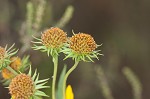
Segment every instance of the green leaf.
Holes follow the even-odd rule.
[[[5,86],[9,86],[9,85],[11,81],[12,80],[6,79],[2,79],[0,82]]]
[[[30,99],[44,99],[42,97],[38,96],[34,96]]]
[[[38,90],[37,90],[36,91],[34,95],[37,96],[41,96],[50,97],[43,92]]]
[[[66,72],[67,66],[65,64],[64,67],[61,73],[58,84],[58,89],[56,95],[57,99],[63,99],[63,84],[62,86]]]

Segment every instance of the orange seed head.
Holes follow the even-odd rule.
[[[11,95],[13,99],[28,99],[33,95],[34,91],[34,84],[31,77],[25,74],[19,74],[19,75],[12,79],[12,80],[9,86],[9,90]]]
[[[41,37],[43,45],[47,46],[45,47],[55,48],[59,48],[63,46],[63,45],[67,40],[67,34],[62,30],[58,28],[51,28],[45,31],[44,32]]]
[[[96,44],[92,36],[88,34],[83,33],[79,33],[74,35],[70,38],[70,43],[69,41],[70,45],[70,49],[71,49],[77,53],[80,54],[86,54],[90,53],[96,49]]]

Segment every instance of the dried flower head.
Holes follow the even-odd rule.
[[[28,99],[33,95],[35,88],[34,89],[34,84],[31,77],[25,74],[20,74],[13,79],[12,80],[9,86],[9,90],[11,95],[13,99]]]
[[[92,36],[88,34],[82,33],[78,33],[80,34],[73,35],[70,39],[70,43],[69,41],[70,45],[69,43],[70,50],[71,49],[75,52],[79,54],[86,54],[90,53],[96,49],[96,44]]]
[[[92,58],[96,58],[98,59],[97,55],[103,55],[98,53],[100,50],[96,51],[95,50],[98,46],[95,42],[92,36],[88,34],[84,33],[77,33],[79,34],[74,34],[69,40],[68,45],[67,47],[69,48],[66,48],[62,51],[66,54],[67,54],[66,58],[64,59],[71,57],[74,59],[78,60],[78,61],[82,60],[85,61],[89,61],[87,60],[93,61]]]
[[[21,59],[18,57],[11,57],[10,60],[11,62],[9,66],[13,69],[17,71],[19,70],[22,64]],[[10,79],[14,77],[15,76],[12,72],[5,68],[2,70],[2,75],[4,79]]]
[[[49,48],[58,48],[62,47],[63,44],[67,41],[67,37],[65,32],[62,30],[58,28],[53,28],[49,29],[43,32],[43,33],[41,37],[43,45],[44,45]]]
[[[5,48],[4,48],[0,46],[0,70],[1,70],[5,67],[6,67],[11,63],[10,58],[11,56],[15,55],[18,51],[19,50],[12,49],[14,45],[14,44],[9,48],[7,50],[7,44]]]
[[[34,48],[36,50],[40,50],[44,52],[47,51],[48,56],[50,55],[48,54],[54,55],[59,53],[64,45],[67,41],[67,34],[62,30],[56,27],[55,28],[53,27],[51,28],[46,30],[42,33],[41,38],[42,39],[40,39],[33,37],[37,40],[39,41],[35,42],[32,42],[36,44],[41,44],[41,46],[37,45],[34,45],[33,49]]]
[[[39,89],[48,88],[49,88],[49,86],[45,86],[46,82],[47,84],[48,79],[41,80],[37,80],[39,79],[39,74],[37,74],[36,70],[34,74],[33,75],[32,77],[31,75],[32,73],[31,68],[31,66],[29,72],[26,76],[26,74],[20,74],[16,76],[16,77],[12,79],[11,83],[9,85],[9,91],[11,95],[12,99],[31,99],[29,98],[34,99],[40,99],[38,98],[42,96],[46,96],[48,97],[45,93],[39,90]]]

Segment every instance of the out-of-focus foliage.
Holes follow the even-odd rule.
[[[136,76],[132,71],[130,68],[126,67],[124,67],[123,70],[124,75],[125,75],[132,87],[133,92],[132,90],[134,97],[134,99],[142,99],[142,85],[138,78],[137,76],[136,78]]]

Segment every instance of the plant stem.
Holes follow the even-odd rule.
[[[9,66],[5,67],[15,75],[18,75],[18,73],[13,69]]]
[[[64,78],[63,87],[63,96],[64,98],[62,99],[65,99],[65,96],[66,84],[68,76],[72,73],[73,70],[75,70],[79,62],[80,61],[75,60],[75,62],[73,66],[69,69]]]
[[[52,89],[52,99],[56,99],[55,96],[56,95],[55,92],[55,87],[57,74],[58,60],[58,56],[54,56],[56,57],[53,57],[54,69],[53,76]]]

